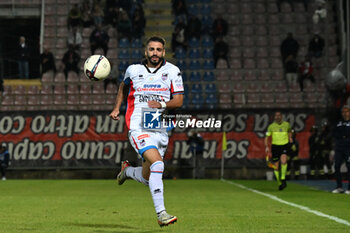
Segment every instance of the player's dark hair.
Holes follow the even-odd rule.
[[[163,46],[165,46],[165,39],[161,38],[163,37],[157,36],[153,36],[149,38],[146,43],[147,45],[151,42],[158,42],[162,43]]]

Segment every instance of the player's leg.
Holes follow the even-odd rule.
[[[274,167],[274,172],[276,180],[278,183],[278,185],[281,185],[280,176],[279,168],[280,168],[279,164],[280,160],[280,156],[279,147],[274,145],[272,145],[271,148],[272,158],[272,162],[275,168]]]
[[[282,183],[279,188],[281,190],[282,190],[287,186],[286,183],[287,164],[287,154],[282,154],[280,158],[281,164],[281,183]]]
[[[350,194],[350,153],[348,150],[347,152],[346,150],[345,155],[346,153],[345,158],[347,169],[347,173],[348,187],[346,191],[345,192],[346,194]]]
[[[150,164],[149,171],[144,171],[144,176],[145,180],[149,175],[149,186],[153,201],[154,205],[158,218],[158,222],[161,227],[176,222],[177,220],[176,216],[169,215],[165,210],[164,201],[164,187],[162,177],[163,177],[164,165],[163,160],[158,150],[153,148],[147,150],[142,154],[146,161],[145,165]]]
[[[342,179],[340,170],[341,166],[341,165],[343,161],[342,151],[339,150],[335,150],[335,155],[334,159],[335,163],[335,174],[336,182],[337,184],[336,189],[333,190],[333,193],[342,193],[344,191],[342,187]]]

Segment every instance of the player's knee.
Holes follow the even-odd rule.
[[[153,163],[150,167],[151,174],[152,173],[163,173],[164,169],[164,162],[162,161],[157,161]]]

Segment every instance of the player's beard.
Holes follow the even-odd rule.
[[[156,67],[157,66],[162,62],[163,58],[164,57],[153,56],[147,56],[148,61],[152,64],[151,65]],[[158,61],[157,62],[153,61],[152,60],[153,57],[159,58],[158,59]]]

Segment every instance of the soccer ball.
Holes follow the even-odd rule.
[[[84,64],[84,73],[87,78],[92,81],[99,81],[104,79],[107,78],[110,72],[111,68],[110,64],[108,60],[105,56],[101,55],[93,55],[88,58],[87,59]]]

